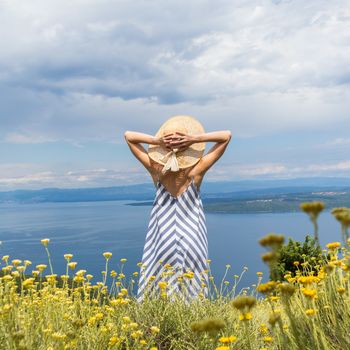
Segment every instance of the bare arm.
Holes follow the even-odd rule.
[[[224,142],[229,141],[229,140],[231,137],[231,133],[229,130],[226,130],[222,131],[216,131],[193,136],[195,142]]]
[[[152,144],[156,145],[160,145],[160,139],[154,136],[143,133],[132,131],[126,131],[124,134],[124,136],[129,145],[129,143],[131,143],[135,144],[140,143]]]
[[[230,141],[231,137],[231,132],[228,130],[221,131],[216,131],[202,134],[198,135],[188,135],[181,133],[177,133],[179,137],[179,140],[169,143],[174,147],[179,147],[180,149],[184,149],[190,146],[191,144],[199,142],[216,142],[216,144],[210,149],[206,155],[204,155],[196,165],[194,169],[195,173],[203,176],[206,171],[221,157]]]
[[[124,134],[125,139],[130,149],[137,159],[150,171],[151,169],[151,162],[147,151],[141,143],[164,146],[166,148],[171,149],[168,146],[168,139],[167,135],[161,138],[157,138],[154,136],[143,133],[131,131],[126,131]]]
[[[228,129],[223,131],[212,132],[197,136],[197,140],[206,142],[216,142],[216,144],[209,150],[207,154],[203,156],[197,164],[196,171],[203,176],[206,171],[222,156],[225,151],[227,146],[231,139],[231,133]]]

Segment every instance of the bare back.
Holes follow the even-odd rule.
[[[200,174],[196,174],[196,167],[197,163],[191,167],[180,170],[176,172],[167,171],[164,175],[161,172],[163,167],[164,166],[160,164],[151,160],[152,167],[150,172],[154,183],[156,184],[158,180],[165,186],[169,193],[173,195],[174,197],[178,197],[181,193],[185,191],[191,180],[193,178],[198,192],[203,178]]]

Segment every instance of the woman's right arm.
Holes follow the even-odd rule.
[[[141,143],[143,143],[162,146],[168,149],[168,145],[169,135],[163,136],[165,137],[158,138],[154,136],[143,133],[131,131],[126,131],[124,134],[125,139],[131,151],[138,160],[151,172],[151,162],[147,151]]]

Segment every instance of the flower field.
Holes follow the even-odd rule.
[[[114,256],[109,252],[104,252],[102,258],[106,261],[105,270],[101,276],[93,276],[84,270],[77,270],[77,264],[72,254],[67,253],[63,257],[66,261],[66,274],[57,276],[52,269],[50,254],[50,240],[45,238],[40,241],[48,256],[47,261],[32,267],[32,262],[5,255],[1,259],[0,296],[0,350],[62,350],[66,349],[97,350],[169,350],[233,350],[237,349],[258,350],[327,350],[350,350],[350,241],[347,233],[350,223],[350,211],[346,208],[336,208],[331,212],[341,225],[341,240],[328,243],[317,257],[303,256],[301,260],[293,261],[294,271],[286,271],[282,280],[277,279],[274,271],[279,258],[279,250],[284,242],[284,235],[268,234],[258,242],[269,250],[262,255],[262,260],[270,266],[270,280],[263,283],[263,274],[257,270],[257,284],[244,288],[239,287],[240,276],[229,277],[230,266],[226,265],[225,277],[217,284],[210,270],[202,271],[209,275],[209,285],[201,284],[210,291],[207,297],[201,294],[190,302],[184,302],[180,295],[169,297],[167,277],[174,273],[171,265],[164,265],[164,280],[158,283],[157,294],[148,294],[140,304],[136,299],[137,284],[142,264],[138,264],[131,276],[124,276],[123,267],[127,262],[127,258],[119,259],[122,265],[119,271],[112,270]],[[320,202],[303,203],[301,207],[314,223],[316,243],[319,244],[317,218],[324,207]],[[194,277],[190,270],[177,279],[179,284],[190,283]]]

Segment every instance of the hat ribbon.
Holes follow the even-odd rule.
[[[179,170],[179,167],[176,155],[176,152],[179,150],[177,149],[173,149],[165,155],[160,159],[161,161],[166,162],[162,170],[162,174],[165,174],[166,171],[170,169],[174,172]]]

